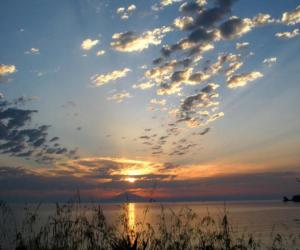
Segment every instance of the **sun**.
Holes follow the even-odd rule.
[[[133,183],[137,180],[136,179],[132,177],[129,177],[125,179],[127,181],[131,183]]]

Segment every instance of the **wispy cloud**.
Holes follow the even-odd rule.
[[[122,68],[124,69],[117,70],[110,72],[109,72],[105,74],[95,74],[95,75],[91,77],[92,84],[97,87],[102,86],[109,83],[109,82],[114,81],[121,78],[126,77],[127,75],[131,70],[128,68]]]
[[[135,89],[139,89],[144,90],[152,88],[155,84],[149,81],[150,82],[145,82],[137,84],[134,84],[132,87]]]
[[[124,101],[124,99],[127,99],[132,97],[132,96],[129,92],[125,91],[121,91],[123,92],[116,93],[106,99],[111,100],[113,100],[117,102],[118,103],[120,103]]]

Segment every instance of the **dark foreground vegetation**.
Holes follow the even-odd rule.
[[[211,250],[215,249],[222,250],[270,249],[287,250],[300,249],[300,231],[298,235],[283,235],[275,234],[270,236],[270,240],[266,242],[256,239],[251,235],[244,232],[239,232],[233,229],[229,223],[226,213],[220,217],[217,221],[208,215],[201,218],[189,208],[183,208],[180,212],[176,213],[171,210],[162,208],[159,221],[156,225],[142,222],[135,224],[134,229],[129,227],[130,221],[127,208],[128,204],[124,204],[124,211],[120,217],[116,225],[112,226],[107,223],[100,206],[94,206],[87,216],[87,211],[79,202],[61,205],[57,204],[55,212],[43,222],[40,221],[39,214],[39,206],[33,210],[26,210],[26,215],[21,225],[17,225],[14,219],[14,215],[9,206],[0,201],[0,250],[6,249],[27,250],[75,250],[79,249],[96,250],[120,250],[124,249],[159,250],[183,250],[196,249]]]

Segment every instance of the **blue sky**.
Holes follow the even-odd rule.
[[[87,195],[98,197],[116,195],[125,189],[140,195],[146,195],[155,182],[160,187],[158,196],[172,197],[184,187],[196,196],[210,196],[204,192],[194,191],[194,183],[205,181],[213,183],[218,179],[219,185],[208,184],[212,196],[231,195],[232,191],[222,193],[220,186],[230,189],[223,178],[234,178],[238,183],[246,176],[271,175],[267,193],[236,186],[236,195],[273,197],[277,194],[292,194],[299,188],[297,183],[288,185],[280,189],[272,184],[273,178],[293,183],[299,172],[300,125],[299,46],[300,2],[295,0],[258,1],[234,0],[203,1],[187,2],[178,0],[134,1],[106,1],[102,0],[66,1],[4,1],[0,2],[1,13],[0,22],[0,103],[1,120],[0,141],[0,178],[7,181],[0,188],[0,198],[11,199],[21,194],[10,185],[17,177],[12,174],[21,172],[26,178],[38,180],[42,178],[67,178],[72,184],[64,188],[70,192],[75,186],[86,190]],[[27,196],[39,196],[34,185],[28,188],[25,180],[23,189],[28,190]],[[54,185],[54,190],[43,189],[45,193],[58,192],[62,188]],[[30,111],[28,117],[20,117],[20,110]],[[9,125],[8,121],[23,122],[16,125]],[[148,88],[144,90],[141,84],[148,84]],[[162,48],[171,55],[162,54]],[[90,182],[94,185],[83,185]]]

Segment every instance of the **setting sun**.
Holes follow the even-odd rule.
[[[133,183],[137,180],[136,179],[132,177],[129,177],[125,179],[127,181],[131,183]]]

